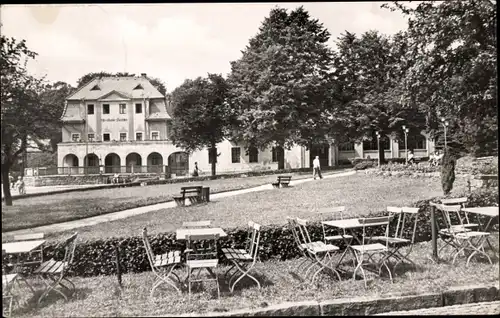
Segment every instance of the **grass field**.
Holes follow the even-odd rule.
[[[184,183],[157,185],[142,187],[132,187],[64,193],[16,200],[12,206],[2,206],[2,232],[80,219],[107,213],[119,211],[172,200],[172,196],[177,195]],[[276,175],[268,175],[264,176],[210,180],[190,183],[192,185],[201,185],[211,188],[212,193],[224,191],[242,189],[270,183],[276,181]],[[311,177],[311,173],[293,173],[293,180]],[[338,171],[331,171],[324,174],[336,173]]]
[[[466,267],[463,257],[454,265],[449,262],[435,264],[427,258],[432,253],[429,241],[415,245],[411,257],[418,266],[417,270],[411,268],[396,275],[394,283],[390,283],[387,278],[379,278],[370,273],[368,288],[365,289],[362,280],[352,280],[352,264],[349,260],[344,263],[347,272],[340,283],[324,274],[319,280],[319,284],[314,286],[300,279],[295,269],[301,261],[297,259],[283,262],[271,261],[256,264],[255,273],[262,286],[260,290],[248,279],[244,279],[236,288],[234,294],[230,294],[222,276],[226,269],[220,266],[217,270],[221,287],[221,298],[217,299],[214,283],[205,283],[194,291],[189,303],[186,291],[180,296],[168,287],[159,288],[154,299],[148,298],[154,275],[150,272],[138,274],[128,274],[123,276],[124,289],[120,294],[115,276],[104,276],[89,278],[73,278],[78,290],[67,303],[57,294],[53,294],[44,301],[39,309],[35,309],[36,298],[22,285],[21,307],[12,314],[16,317],[47,317],[144,316],[174,315],[184,313],[195,312],[199,313],[216,311],[221,312],[247,308],[257,308],[289,301],[323,300],[369,296],[386,297],[392,294],[411,295],[434,292],[440,292],[452,287],[498,283],[499,275],[498,253],[493,265],[481,260]],[[498,235],[490,239],[498,250]],[[41,282],[35,289],[42,290]],[[489,255],[495,254],[489,250]],[[184,277],[183,270],[180,274]]]
[[[214,225],[224,228],[229,228],[239,226],[245,226],[249,220],[265,225],[274,224],[285,224],[287,216],[299,216],[303,218],[316,219],[315,209],[336,205],[346,205],[346,216],[359,216],[374,211],[383,211],[388,206],[399,206],[410,205],[416,201],[442,195],[439,179],[433,178],[399,178],[393,177],[387,178],[359,173],[355,175],[307,182],[285,189],[275,189],[238,195],[219,199],[203,205],[165,209],[115,221],[84,227],[78,229],[80,240],[99,239],[110,237],[126,237],[140,234],[143,227],[148,226],[148,233],[171,232],[180,227],[183,221],[212,220]],[[70,234],[75,230],[51,235],[49,239],[57,239]],[[458,191],[464,186],[459,178],[456,182],[454,191]]]

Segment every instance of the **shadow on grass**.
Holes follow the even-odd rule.
[[[32,313],[37,311],[44,307],[51,305],[59,301],[59,300],[66,301],[63,296],[56,292],[52,291],[45,297],[42,300],[39,305],[38,300],[45,290],[41,289],[32,294],[30,292],[30,297],[18,305],[12,312],[13,316],[14,316]],[[75,291],[67,296],[68,298],[67,303],[75,300],[83,300],[87,298],[93,291],[89,288],[76,288]]]
[[[219,282],[221,290],[224,294],[233,295],[240,295],[242,291],[249,288],[258,286],[256,282],[247,276],[243,277],[235,286],[232,294],[230,293],[230,289],[229,282],[230,276],[226,277],[220,276]],[[258,272],[254,271],[249,273],[260,283],[261,288],[269,286],[273,286],[274,284],[268,277]],[[239,276],[239,273],[234,276],[238,276],[232,280],[231,283],[234,283]]]

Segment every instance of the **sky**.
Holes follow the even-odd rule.
[[[400,13],[380,8],[383,2],[375,2],[233,3],[128,4],[42,5],[2,5],[0,9],[0,20],[2,24],[2,35],[26,40],[28,48],[38,53],[36,60],[28,64],[28,70],[35,76],[45,76],[49,82],[63,81],[75,86],[78,79],[87,73],[103,71],[114,72],[145,73],[150,76],[159,78],[164,81],[169,92],[182,84],[185,79],[193,79],[199,76],[206,76],[208,72],[226,74],[230,72],[230,62],[241,58],[241,52],[256,33],[264,18],[268,16],[271,9],[277,6],[291,10],[301,5],[331,32],[330,46],[335,48],[335,41],[345,30],[358,34],[374,29],[386,34],[393,34],[407,27],[406,18]]]

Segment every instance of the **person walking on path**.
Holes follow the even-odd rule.
[[[199,170],[197,162],[195,162],[195,165],[194,170],[192,176],[194,177],[198,177],[200,172],[200,170]]]
[[[314,160],[313,161],[313,177],[315,181],[316,179],[316,175],[318,175],[321,180],[323,178],[321,174],[321,170],[320,165],[319,156],[316,156]]]

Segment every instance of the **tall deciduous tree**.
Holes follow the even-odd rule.
[[[208,78],[203,78],[199,77],[194,80],[187,80],[179,87],[172,92],[173,113],[172,130],[172,142],[177,146],[185,149],[189,152],[206,148],[210,149],[212,160],[211,172],[214,177],[216,174],[216,144],[224,140],[228,135],[232,111],[226,101],[228,87],[226,81],[221,75],[215,74],[208,74]]]
[[[447,137],[458,142],[459,149],[476,155],[498,153],[497,96],[496,1],[480,0],[468,1],[428,1],[420,3],[416,8],[411,8],[400,2],[395,2],[393,6],[385,5],[391,9],[400,11],[408,17],[408,34],[410,45],[409,58],[417,61],[408,71],[404,79],[406,97],[418,106],[421,112],[426,113],[428,130],[439,137],[438,143],[442,143],[443,128],[439,123],[439,117],[444,116],[450,123]]]
[[[338,129],[339,125],[335,126],[337,133],[343,132],[344,137],[339,139],[348,139],[359,142],[364,139],[375,139],[375,132],[380,132],[381,143],[387,143],[386,136],[391,134],[394,138],[400,133],[402,125],[410,127],[413,131],[417,131],[425,127],[424,118],[418,114],[416,107],[412,107],[402,97],[402,89],[400,82],[411,62],[406,59],[407,43],[405,33],[399,33],[392,37],[385,36],[375,31],[367,31],[359,37],[346,31],[338,40],[334,59],[335,63],[334,77],[339,87],[339,100],[341,105],[335,115],[334,122],[342,121],[342,129]],[[380,146],[379,155],[384,162],[384,147]]]
[[[272,9],[269,16],[263,22],[257,35],[251,38],[240,59],[231,63],[231,73],[228,79],[230,85],[229,102],[238,114],[237,119],[234,123],[237,128],[233,130],[235,139],[244,143],[247,149],[251,146],[263,149],[273,144],[282,149],[297,144],[308,146],[313,142],[325,141],[325,119],[322,111],[329,106],[330,71],[332,58],[331,51],[327,45],[330,34],[317,19],[312,19],[307,11],[300,7],[288,13],[286,9],[278,8]],[[280,156],[278,163],[278,169],[284,169],[284,157]]]
[[[0,92],[1,102],[1,170],[4,196],[6,205],[12,205],[12,201],[8,177],[10,169],[19,159],[21,155],[25,153],[29,139],[42,139],[49,138],[48,127],[53,126],[60,116],[55,108],[43,102],[40,96],[43,86],[42,80],[32,77],[26,70],[26,60],[35,58],[36,53],[28,49],[24,40],[20,41],[2,35],[0,40],[1,48],[0,64],[1,78],[1,88]]]

